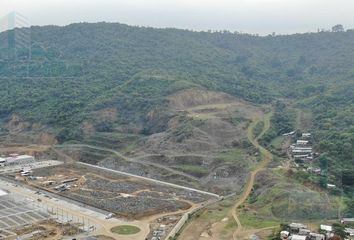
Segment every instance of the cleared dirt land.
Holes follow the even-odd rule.
[[[231,193],[240,192],[252,167],[258,163],[257,151],[247,138],[247,128],[254,118],[262,118],[265,111],[262,106],[257,106],[233,97],[224,93],[195,89],[181,91],[166,98],[166,102],[170,114],[168,119],[161,119],[153,111],[148,115],[149,125],[156,126],[164,125],[159,130],[148,134],[128,133],[112,132],[108,133],[96,132],[86,138],[81,142],[60,145],[55,147],[75,160],[112,169],[204,190],[221,195],[227,195]]]
[[[82,202],[86,204],[115,213],[120,217],[124,217],[130,219],[140,219],[153,216],[160,214],[187,210],[196,204],[209,200],[211,197],[199,193],[157,184],[137,178],[124,176],[103,170],[100,170],[76,164],[68,164],[64,165],[34,170],[34,175],[40,180],[28,180],[28,184],[48,191],[55,192],[63,196]],[[74,180],[66,184],[70,185],[70,189],[65,191],[57,191],[55,187],[64,183],[67,180]],[[51,185],[46,186],[49,181],[53,181]]]

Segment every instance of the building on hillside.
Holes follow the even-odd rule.
[[[309,144],[309,141],[307,140],[297,140],[296,143],[298,145],[305,145]]]
[[[311,231],[308,229],[302,228],[304,229],[300,229],[298,235],[306,236],[310,234]]]
[[[320,228],[321,230],[329,233],[333,231],[333,230],[332,226],[328,225],[320,225]]]
[[[307,229],[307,226],[303,224],[299,223],[292,223],[287,226],[290,228],[290,232],[295,233],[299,233],[300,229]]]
[[[350,234],[353,235],[354,235],[354,229],[350,228],[345,228],[345,232]]]
[[[308,146],[307,147],[303,146],[296,146],[292,149],[295,150],[308,150],[312,151],[313,150],[312,147]]]
[[[306,155],[306,158],[309,157],[313,156],[312,155],[312,150],[300,149],[294,149],[292,152],[293,156],[300,155]]]
[[[312,154],[312,147],[295,147],[292,151],[292,152],[295,156],[296,153],[297,155],[302,154]]]
[[[354,229],[350,228],[345,228],[345,231],[349,236],[348,235],[349,239],[354,239]]]
[[[298,155],[294,155],[294,159],[296,160],[305,159],[308,157],[308,154],[296,154]]]
[[[284,133],[283,136],[291,136],[295,134],[295,131],[292,131],[288,133]]]
[[[309,239],[312,240],[326,240],[326,236],[324,234],[314,233],[310,233],[309,235]]]
[[[312,146],[310,145],[310,141],[305,139],[297,139],[296,142],[290,145],[290,152],[294,158],[294,160],[299,160],[307,162],[312,161],[314,158],[314,154]],[[305,138],[312,135],[309,133],[303,133],[304,138]]]
[[[302,133],[302,138],[307,138],[311,137],[311,133]]]
[[[352,223],[354,223],[354,218],[343,218],[341,221],[343,224]]]
[[[294,155],[294,160],[301,160],[306,162],[309,161],[313,160],[313,157],[309,154],[296,154],[298,155]]]
[[[322,171],[320,168],[318,168],[308,167],[307,170],[307,172],[312,173],[318,175],[320,175]]]
[[[280,234],[280,238],[283,240],[289,239],[288,238],[290,234],[290,232],[286,231],[281,231]]]
[[[289,238],[289,240],[307,240],[307,236],[299,235],[291,235]]]

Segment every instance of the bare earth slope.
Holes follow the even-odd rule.
[[[256,149],[247,141],[247,128],[253,118],[261,118],[264,114],[260,107],[240,100],[222,92],[215,92],[194,88],[178,92],[166,98],[171,117],[165,123],[167,127],[163,131],[149,135],[135,135],[135,142],[129,152],[115,144],[105,147],[100,147],[93,144],[64,145],[61,149],[74,158],[81,161],[135,174],[202,189],[222,195],[240,191],[251,168],[257,162]],[[154,125],[160,124],[161,120],[149,113]],[[123,140],[121,145],[130,141]]]

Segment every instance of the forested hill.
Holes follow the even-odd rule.
[[[106,104],[118,104],[125,107],[124,99],[117,95],[122,94],[126,99],[134,93],[135,97],[126,102],[132,105],[144,101],[147,107],[154,105],[163,96],[179,89],[196,85],[229,93],[254,102],[268,102],[276,97],[297,98],[307,97],[326,92],[334,83],[338,85],[344,82],[352,84],[354,77],[354,32],[300,34],[287,36],[263,37],[225,33],[194,32],[174,29],[160,29],[132,27],[126,25],[105,23],[89,24],[83,23],[60,27],[51,26],[45,27],[32,27],[32,57],[28,72],[26,67],[28,55],[27,49],[16,49],[16,62],[12,46],[16,46],[16,30],[0,34],[0,77],[7,77],[9,89],[1,94],[1,114],[26,111],[31,106],[32,115],[27,112],[25,117],[53,125],[63,125],[57,115],[61,108],[67,108],[63,117],[69,121],[80,122],[84,116],[68,116],[72,113],[80,113],[92,110]],[[51,114],[53,104],[57,105],[55,114]],[[32,77],[25,81],[20,77]],[[135,105],[132,110],[140,112]],[[72,96],[76,101],[71,102]],[[16,94],[15,101],[12,94]],[[37,111],[42,112],[40,117]]]
[[[340,32],[328,32],[262,37],[224,32],[194,32],[185,30],[144,28],[110,23],[80,23],[63,27],[51,26],[31,28],[31,57],[29,61],[29,52],[19,40],[19,29],[0,33],[0,116],[5,124],[14,113],[24,120],[45,126],[56,135],[59,141],[82,138],[82,125],[84,121],[93,122],[97,131],[109,131],[118,126],[127,126],[145,134],[161,131],[170,114],[166,104],[166,96],[182,89],[194,87],[222,91],[255,103],[270,103],[276,99],[291,99],[299,103],[301,107],[310,109],[314,114],[314,130],[321,144],[323,151],[330,151],[330,157],[338,157],[349,166],[353,165],[354,133],[354,31]],[[118,118],[112,122],[96,120],[95,112],[107,108],[116,108]],[[148,117],[153,110],[158,121],[151,123]]]

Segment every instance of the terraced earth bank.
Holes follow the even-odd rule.
[[[166,98],[170,112],[168,119],[159,119],[153,112],[149,115],[151,123],[157,125],[162,124],[167,126],[163,131],[149,135],[133,134],[124,135],[118,131],[110,133],[95,133],[85,139],[85,144],[66,144],[58,148],[74,159],[80,161],[122,171],[210,191],[222,195],[238,192],[244,184],[251,167],[259,160],[256,149],[248,142],[246,130],[252,119],[262,117],[265,110],[258,106],[240,100],[224,93],[208,91],[201,89],[192,88],[178,92]],[[116,144],[112,143],[115,139]]]

